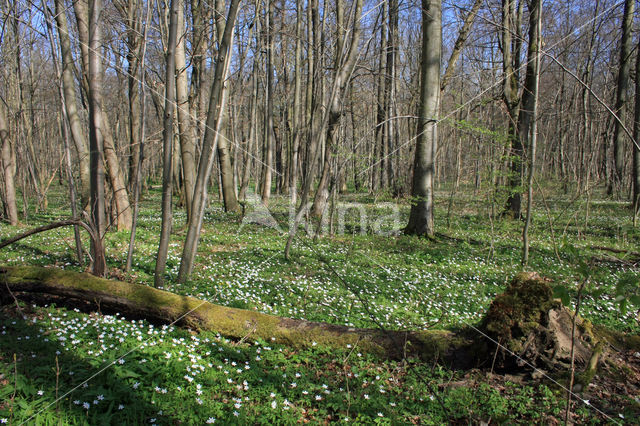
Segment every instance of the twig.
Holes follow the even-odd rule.
[[[567,405],[565,415],[565,425],[568,424],[571,409],[571,399],[574,382],[575,374],[575,338],[576,322],[580,307],[581,303],[582,296],[582,292],[589,278],[586,276],[582,281],[578,289],[576,309],[573,316],[572,320],[571,343],[571,348],[570,355],[571,359],[570,376],[570,380],[568,388],[567,397]]]

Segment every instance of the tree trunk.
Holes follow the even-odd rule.
[[[210,176],[220,128],[220,119],[224,109],[224,81],[227,77],[232,51],[233,30],[240,0],[232,0],[227,17],[223,36],[219,44],[219,48],[216,60],[215,73],[211,88],[209,106],[205,131],[194,190],[194,197],[188,229],[181,260],[178,282],[184,283],[192,271],[205,209],[207,194],[207,185]]]
[[[422,0],[422,50],[419,121],[417,131],[418,133],[414,165],[411,208],[409,222],[405,230],[405,234],[433,236],[435,231],[434,226],[433,184],[435,155],[437,147],[437,118],[439,105],[440,85],[440,56],[442,35],[441,16],[441,0]]]
[[[13,151],[13,147],[11,142],[8,122],[5,114],[5,110],[4,106],[0,105],[0,132],[1,156],[1,163],[3,171],[4,186],[5,192],[4,196],[5,208],[7,214],[7,218],[10,224],[14,226],[18,224],[18,215],[16,195],[14,179],[15,173],[15,167]]]
[[[234,339],[243,340],[247,335],[300,349],[317,345],[344,349],[347,345],[357,346],[359,351],[390,359],[402,359],[409,356],[459,369],[492,367],[493,362],[504,371],[516,371],[529,370],[531,365],[548,370],[563,371],[570,356],[572,314],[552,298],[552,291],[547,282],[534,274],[522,273],[515,277],[504,293],[497,296],[480,325],[455,331],[437,330],[410,331],[406,330],[362,329],[332,324],[277,317],[252,311],[221,306],[137,284],[108,280],[85,274],[52,268],[28,267],[1,267],[0,276],[14,296],[30,303],[56,303],[88,311],[98,310],[103,313],[117,312],[130,319],[143,319],[162,324],[175,322],[180,326],[217,333]],[[580,320],[574,342],[576,365],[586,366],[599,343],[606,339],[620,348],[638,350],[640,344],[636,336],[629,336],[604,329],[596,329]],[[0,303],[13,303],[13,299],[5,292],[1,292]],[[519,360],[504,348],[514,351],[529,365],[518,364]],[[502,341],[500,349],[496,351],[495,341]]]
[[[290,205],[295,208],[297,200],[299,149],[302,131],[301,121],[302,113],[301,97],[302,71],[302,33],[303,11],[303,0],[296,0],[296,31],[294,87],[294,94],[292,116],[293,137],[292,146],[292,151],[290,159]]]
[[[529,39],[527,66],[522,104],[520,111],[519,130],[519,137],[528,139],[529,143],[528,168],[528,194],[525,224],[523,228],[523,247],[522,264],[527,267],[529,256],[529,229],[531,223],[534,173],[536,164],[537,128],[538,91],[540,72],[541,23],[542,7],[542,0],[533,0],[530,4]]]
[[[326,129],[325,153],[321,178],[311,210],[311,214],[316,217],[321,217],[326,208],[327,201],[329,196],[329,183],[334,150],[337,146],[340,120],[343,113],[343,97],[345,90],[355,66],[361,30],[359,24],[362,8],[362,0],[356,0],[352,26],[353,30],[348,50],[344,44],[344,36],[346,32],[342,24],[338,22],[338,28],[337,39],[342,41],[338,43],[335,60],[335,75],[331,95],[329,99],[328,112],[323,115],[323,130]],[[336,9],[341,10],[343,6],[339,0]]]
[[[623,123],[624,121],[626,114],[625,108],[627,103],[630,76],[632,46],[632,35],[633,19],[635,4],[635,0],[625,0],[622,28],[622,34],[620,46],[620,61],[618,73],[616,92],[616,105],[615,112]],[[623,124],[616,120],[614,125],[613,156],[614,163],[612,180],[609,182],[608,193],[613,195],[614,192],[619,196],[622,189],[623,169],[624,163],[624,145],[626,137],[625,133],[622,128]]]
[[[521,196],[523,148],[521,141],[518,136],[516,123],[518,119],[519,104],[520,100],[518,95],[519,85],[519,60],[521,41],[517,38],[513,41],[513,33],[520,33],[520,13],[516,14],[515,9],[515,0],[503,0],[502,7],[502,40],[503,62],[503,98],[508,114],[508,136],[510,148],[508,161],[510,170],[507,181],[509,193],[507,204],[507,213],[514,218],[521,218]]]
[[[98,103],[94,103],[94,108],[100,108],[96,113],[100,116],[100,156],[106,163],[110,182],[112,186],[116,209],[115,213],[118,230],[130,229],[132,215],[123,173],[121,169],[107,115],[103,113],[102,96],[100,95]],[[87,20],[91,11],[88,8],[87,0],[78,0],[73,2],[77,22],[79,43],[82,63],[84,89],[90,99],[89,103],[91,108],[91,97],[88,93],[90,89],[88,68],[91,62],[89,55],[95,54],[94,62],[101,60],[101,47],[96,47],[96,51],[89,49],[91,33]],[[104,164],[101,172],[104,176]],[[93,169],[93,162],[89,165]],[[100,86],[102,78],[100,73]]]
[[[483,2],[482,0],[474,0],[474,2],[464,21],[454,45],[452,52],[449,58],[445,72],[441,79],[441,91],[444,91],[454,73],[457,61],[460,55],[468,37],[476,16]]]
[[[115,220],[118,231],[131,229],[132,213],[127,189],[124,176],[117,153],[112,131],[109,122],[108,116],[104,112],[102,116],[103,122],[103,127],[102,131],[104,139],[104,157],[106,161],[107,170],[113,193],[113,198],[115,202]]]
[[[633,168],[632,173],[633,195],[633,222],[635,227],[637,224],[637,219],[640,212],[640,54],[636,53],[636,61],[635,100],[634,125],[633,132],[635,142],[632,147],[633,151]],[[638,52],[640,52],[640,38],[639,36],[638,48]]]
[[[186,209],[188,218],[190,217],[195,179],[196,169],[196,138],[195,129],[191,122],[191,111],[196,111],[196,109],[191,109],[189,101],[188,84],[187,76],[188,72],[186,64],[185,43],[186,31],[185,27],[184,6],[182,0],[178,8],[178,28],[177,33],[179,37],[176,47],[176,56],[175,60],[176,76],[176,91],[177,113],[183,176],[183,190]]]
[[[68,119],[71,136],[78,155],[80,170],[81,201],[84,208],[89,207],[90,189],[90,178],[89,153],[87,145],[87,140],[83,128],[82,120],[79,115],[76,99],[76,87],[74,75],[74,61],[71,48],[69,33],[69,28],[63,0],[55,0],[56,20],[59,38],[62,66],[62,79],[64,94],[65,107]]]
[[[162,198],[162,218],[161,231],[155,269],[154,282],[155,287],[161,287],[164,282],[164,276],[168,254],[168,249],[172,226],[173,159],[174,116],[176,93],[176,46],[179,8],[181,8],[181,0],[171,0],[170,19],[167,50],[166,54],[165,95],[165,101],[163,127],[163,175]]]
[[[268,204],[271,193],[272,170],[274,145],[274,131],[273,116],[274,112],[273,105],[273,26],[273,0],[267,0],[267,9],[265,27],[267,41],[266,52],[267,57],[266,80],[265,112],[264,133],[264,155],[263,174],[261,188],[261,195],[262,203],[266,205]]]
[[[106,272],[106,262],[102,237],[106,229],[105,210],[104,162],[104,141],[102,109],[102,66],[100,54],[101,44],[100,13],[102,9],[102,0],[92,0],[88,12],[88,22],[87,31],[89,43],[87,47],[87,79],[89,108],[90,150],[90,168],[91,176],[90,195],[91,217],[92,225],[98,237],[92,240],[93,274],[97,276],[104,276]]]

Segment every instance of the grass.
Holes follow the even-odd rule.
[[[546,382],[511,383],[508,379],[475,372],[464,374],[414,361],[386,362],[359,354],[357,347],[334,350],[318,347],[298,352],[266,342],[230,342],[219,336],[126,320],[118,316],[90,315],[54,307],[26,307],[27,321],[6,308],[1,319],[0,357],[0,419],[17,424],[27,420],[45,424],[182,423],[202,424],[212,420],[224,424],[349,421],[385,424],[463,422],[548,422],[564,413],[564,395],[558,387]],[[454,196],[448,218],[449,193],[437,193],[436,227],[444,234],[433,240],[395,235],[408,218],[408,204],[377,203],[366,195],[345,196],[344,235],[296,239],[289,262],[282,255],[286,237],[273,228],[246,223],[236,214],[226,214],[215,200],[208,209],[193,276],[187,284],[175,285],[184,234],[185,214],[176,210],[167,266],[166,289],[221,304],[291,317],[363,327],[408,328],[453,327],[479,321],[492,299],[520,269],[521,222],[490,218],[491,207],[484,197]],[[640,330],[637,305],[621,311],[616,287],[622,276],[638,269],[602,258],[595,245],[635,251],[640,244],[640,230],[632,228],[629,211],[619,203],[605,200],[567,202],[563,196],[546,197],[547,208],[540,202],[533,218],[530,268],[565,288],[574,301],[581,263],[588,263],[591,276],[580,312],[594,323],[637,334]],[[129,232],[108,232],[105,242],[109,268],[116,277],[152,284],[160,222],[159,191],[147,193],[142,206],[132,273],[123,273]],[[0,264],[55,265],[72,270],[83,270],[75,259],[72,229],[58,229],[29,238],[0,252]],[[68,216],[64,190],[56,187],[50,196],[48,212],[30,215],[29,222],[18,227],[2,226],[2,237]],[[609,416],[636,418],[640,405],[636,398],[623,402],[597,401]],[[289,211],[285,198],[273,198],[269,210],[285,230]],[[573,408],[575,422],[600,422],[605,418],[581,403]],[[78,389],[56,402],[56,399],[79,385]],[[367,215],[363,230],[360,213]],[[109,364],[103,374],[90,378]],[[56,355],[59,368],[56,385]]]

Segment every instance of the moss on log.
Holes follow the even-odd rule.
[[[49,268],[20,266],[22,267],[0,267],[0,295],[4,293],[7,300],[8,296],[4,283],[19,298],[55,301],[61,298],[90,304],[92,309],[99,309],[104,312],[119,312],[127,317],[144,318],[155,322],[170,323],[175,321],[178,325],[200,330],[214,331],[230,338],[241,339],[247,336],[297,347],[311,346],[313,342],[324,346],[344,348],[349,344],[358,347],[360,351],[387,358],[401,358],[408,354],[431,360],[441,360],[453,365],[462,365],[469,362],[468,351],[471,341],[459,334],[444,330],[422,331],[385,331],[373,329],[363,329],[296,319],[282,318],[253,311],[226,307],[142,285],[104,279],[87,274]]]
[[[454,368],[488,367],[494,365],[497,369],[509,371],[527,369],[532,365],[550,371],[566,370],[570,360],[572,319],[574,315],[554,299],[548,281],[531,272],[518,274],[503,293],[495,298],[478,329],[471,327],[454,331],[446,330],[411,331],[363,329],[297,319],[283,318],[248,310],[226,307],[142,285],[98,278],[92,275],[51,268],[21,266],[17,267],[0,267],[0,303],[13,303],[13,294],[19,299],[44,303],[61,303],[88,310],[98,310],[102,312],[118,312],[132,319],[142,318],[159,323],[174,323],[197,330],[208,330],[234,339],[259,338],[299,348],[311,346],[313,342],[329,347],[344,348],[348,345],[357,346],[359,351],[371,353],[384,358],[398,359],[408,355],[431,361],[437,361]],[[640,338],[602,329],[578,318],[574,346],[576,366],[585,369],[585,379],[591,379],[596,371],[599,360],[605,357],[609,345],[622,349],[640,348]],[[482,332],[502,345],[497,352],[495,343],[485,337]]]

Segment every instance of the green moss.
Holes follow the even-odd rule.
[[[548,284],[536,274],[520,272],[512,281],[504,293],[497,296],[491,305],[483,323],[484,329],[495,338],[505,343],[513,350],[521,349],[521,344],[525,341],[520,339],[525,337],[542,325],[546,325],[548,312],[557,305],[552,296],[552,290]]]
[[[195,329],[213,331],[232,338],[241,339],[251,336],[297,348],[309,347],[315,344],[343,349],[350,345],[361,351],[383,357],[402,357],[406,351],[426,359],[437,358],[466,342],[461,338],[456,338],[452,332],[439,330],[418,332],[388,334],[382,331],[350,328],[327,324],[287,319],[248,310],[226,307],[142,285],[104,279],[87,274],[51,268],[29,267],[9,267],[4,269],[4,277],[10,285],[20,288],[20,284],[37,284],[39,291],[57,293],[54,289],[64,288],[74,292],[74,297],[103,297],[102,303],[114,306],[127,306],[144,314],[155,315],[162,314],[166,322],[180,320],[179,324],[188,326]]]
[[[593,328],[596,335],[606,341],[606,342],[619,349],[624,349],[636,351],[640,351],[640,336],[625,334],[600,325],[595,325]]]

